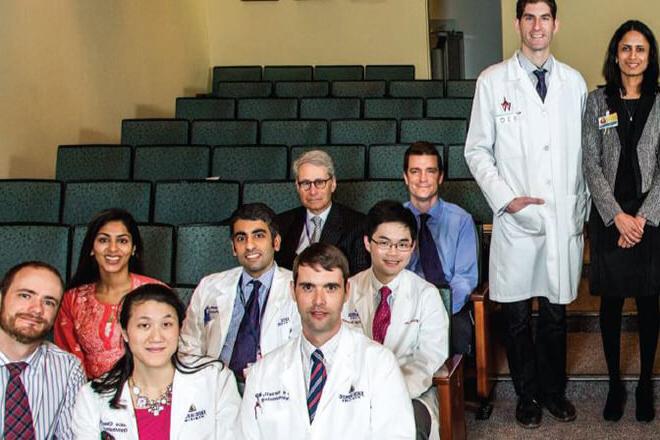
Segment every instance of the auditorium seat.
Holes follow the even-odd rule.
[[[329,82],[325,81],[281,81],[274,83],[275,96],[283,98],[323,97],[327,97],[329,95],[330,87]]]
[[[294,145],[300,144],[305,145],[317,144],[322,145],[327,144],[328,140],[328,122],[325,120],[304,120],[268,120],[262,121],[260,133],[261,139],[261,144]]]
[[[127,180],[131,178],[132,158],[132,153],[130,145],[109,145],[60,145],[57,152],[56,171],[56,179],[62,181],[91,179],[98,180]]]
[[[254,119],[258,120],[273,119],[296,119],[298,116],[298,103],[296,98],[246,98],[238,100],[238,106],[237,117],[240,119]]]
[[[121,137],[121,143],[127,145],[162,145],[187,144],[189,140],[189,121],[181,119],[126,119],[122,120]]]
[[[300,206],[300,200],[297,193],[295,183],[291,181],[248,181],[243,183],[242,204],[261,202],[266,204],[277,213],[279,213]]]
[[[359,98],[304,98],[300,100],[300,119],[324,119],[328,120],[339,119],[358,119],[361,115],[361,103]]]
[[[59,223],[61,206],[62,183],[54,180],[20,179],[0,180],[0,215],[0,222],[26,222]]]
[[[402,119],[423,118],[424,114],[424,100],[420,98],[364,98],[364,119],[390,118],[399,120]]]
[[[159,280],[167,284],[173,283],[173,272],[172,268],[174,259],[174,227],[170,225],[154,224],[140,224],[138,227],[142,241],[143,252],[141,257],[143,264],[144,274]],[[86,224],[73,227],[71,252],[70,257],[70,266],[72,274],[76,271],[80,255],[80,251],[87,229]]]
[[[176,119],[186,119],[191,121],[198,119],[234,119],[236,112],[236,105],[234,99],[226,99],[206,97],[191,98],[189,97],[180,97],[176,99],[175,112]]]
[[[235,146],[218,146],[213,149],[211,176],[224,180],[230,180],[236,181],[286,179],[288,174],[288,147],[283,145],[239,145]]]
[[[155,183],[154,199],[153,222],[176,225],[196,223],[220,222],[228,218],[238,206],[239,198],[239,182],[233,182],[209,180],[205,181],[163,181]]]
[[[346,80],[359,81],[364,79],[364,67],[360,65],[317,65],[314,69],[314,80],[336,81],[341,80]]]
[[[367,80],[415,80],[415,69],[414,65],[366,65],[365,78]]]
[[[25,224],[2,223],[0,227],[0,267],[0,273],[5,273],[12,267],[22,262],[38,260],[50,264],[58,270],[65,280],[68,273],[68,254],[70,235],[70,228],[65,225]]]
[[[472,98],[435,98],[426,100],[426,117],[431,118],[462,118],[467,120],[471,117]]]
[[[441,198],[447,201],[458,205],[471,214],[476,223],[492,225],[493,213],[478,185],[475,180],[449,180],[442,183],[439,190],[439,194]]]
[[[208,145],[240,145],[257,144],[258,126],[258,122],[254,120],[205,120],[201,121],[193,121],[191,125],[191,144]]]
[[[466,163],[464,155],[464,145],[448,145],[447,166],[447,172],[446,179],[472,179],[473,177]]]
[[[389,81],[389,96],[400,98],[412,97],[425,98],[439,98],[444,96],[444,82],[440,80],[411,80],[407,81]]]
[[[411,143],[422,140],[438,144],[465,143],[467,121],[464,119],[433,119],[427,118],[425,119],[416,119],[402,120],[400,124],[400,143]]]
[[[137,222],[145,223],[150,221],[151,189],[151,183],[144,181],[74,181],[65,183],[62,219],[62,223],[72,225],[87,224],[97,212],[110,208],[122,208],[130,212]]]
[[[312,66],[307,65],[280,66],[268,65],[263,68],[263,81],[311,81],[313,78],[313,70]]]
[[[404,153],[410,144],[391,144],[389,145],[371,145],[369,148],[368,157],[369,171],[368,175],[370,179],[402,179],[403,173]],[[443,157],[443,150],[442,146],[436,147],[441,157]]]
[[[220,98],[265,98],[271,96],[273,88],[272,83],[261,81],[242,81],[240,82],[221,82],[215,83],[213,91],[213,96]]]
[[[215,66],[213,69],[213,82],[214,84],[220,81],[262,81],[262,67],[253,65],[254,66]]]
[[[220,272],[229,269],[238,265],[232,253],[232,248],[230,236],[230,227],[225,225],[209,224],[200,225],[184,225],[176,227],[176,247],[175,270],[175,279],[177,286],[195,287],[202,278],[212,273]]]
[[[306,151],[315,150],[323,150],[329,154],[333,160],[335,171],[335,176],[337,180],[357,179],[365,179],[366,149],[365,145],[325,145],[321,146],[315,145],[309,146],[296,146],[291,149],[291,163]]]
[[[195,290],[195,287],[175,286],[174,290],[176,294],[182,302],[187,309],[189,305],[190,301]]]
[[[393,143],[397,142],[397,122],[393,119],[375,119],[371,120],[333,120],[330,124],[330,144],[360,144],[364,145]]]
[[[366,214],[371,207],[377,202],[381,200],[387,199],[405,202],[408,198],[408,191],[402,178],[394,180],[367,180],[345,181],[338,182],[337,189],[335,193],[335,200],[353,209]]]
[[[135,148],[135,153],[133,175],[134,179],[154,181],[160,180],[193,179],[204,179],[209,176],[210,166],[210,147],[205,145],[174,145],[170,146],[139,146]]]
[[[475,90],[476,84],[476,79],[469,80],[447,80],[447,97],[455,97],[470,98],[474,97]]]
[[[334,97],[356,97],[360,98],[371,97],[385,97],[386,93],[386,81],[380,81],[376,80],[368,81],[334,81],[331,85],[331,95]]]

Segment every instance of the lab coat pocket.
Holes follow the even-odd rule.
[[[581,193],[574,195],[569,195],[565,197],[567,217],[569,220],[567,227],[568,234],[572,236],[582,234],[585,220],[587,213],[587,207],[588,197],[587,193]]]
[[[522,136],[521,132],[522,128],[523,114],[520,111],[514,112],[503,113],[495,116],[497,127],[497,138],[495,146],[495,155],[497,160],[503,160],[522,157],[524,152],[523,149]]]
[[[545,234],[545,225],[541,213],[542,205],[529,205],[515,213],[511,214],[505,212],[502,216],[502,222],[506,225],[506,229],[510,232],[512,236],[536,236]]]

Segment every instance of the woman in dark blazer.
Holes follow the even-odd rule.
[[[626,297],[635,297],[638,312],[641,370],[636,392],[636,418],[640,421],[651,421],[654,417],[653,389],[651,378],[658,339],[660,276],[660,195],[660,96],[658,92],[658,60],[657,43],[650,29],[640,21],[628,21],[617,29],[610,42],[603,70],[607,85],[590,93],[583,121],[583,167],[593,200],[589,224],[591,252],[590,277],[590,293],[601,296],[600,319],[603,346],[610,379],[609,390],[602,417],[615,422],[621,418],[625,399],[625,390],[620,381],[620,340],[622,309]]]

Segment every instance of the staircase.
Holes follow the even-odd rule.
[[[588,281],[589,259],[587,243],[585,251],[584,267],[577,299],[567,307],[568,334],[567,347],[567,369],[568,375],[567,396],[576,406],[578,417],[574,423],[563,423],[555,420],[545,411],[541,428],[533,430],[524,429],[515,423],[516,394],[510,377],[505,351],[501,338],[503,331],[501,317],[496,307],[492,317],[491,332],[493,336],[493,359],[496,382],[492,396],[493,412],[488,420],[477,420],[468,409],[466,414],[467,434],[469,439],[596,439],[660,439],[660,348],[656,354],[655,372],[654,376],[657,416],[652,423],[640,423],[635,420],[635,390],[639,369],[639,353],[635,299],[629,299],[625,302],[621,338],[621,374],[628,393],[624,416],[618,423],[604,421],[601,414],[608,390],[608,375],[602,348],[599,323],[599,298],[590,294]]]

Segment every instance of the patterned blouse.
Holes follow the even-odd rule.
[[[121,337],[121,327],[119,323],[119,305],[102,303],[96,299],[96,283],[91,283],[76,287],[65,292],[60,309],[54,325],[54,340],[58,346],[78,357],[82,363],[88,378],[96,378],[107,372],[124,353],[124,348]],[[144,284],[153,283],[162,284],[160,281],[141,275],[130,273],[132,290]]]

